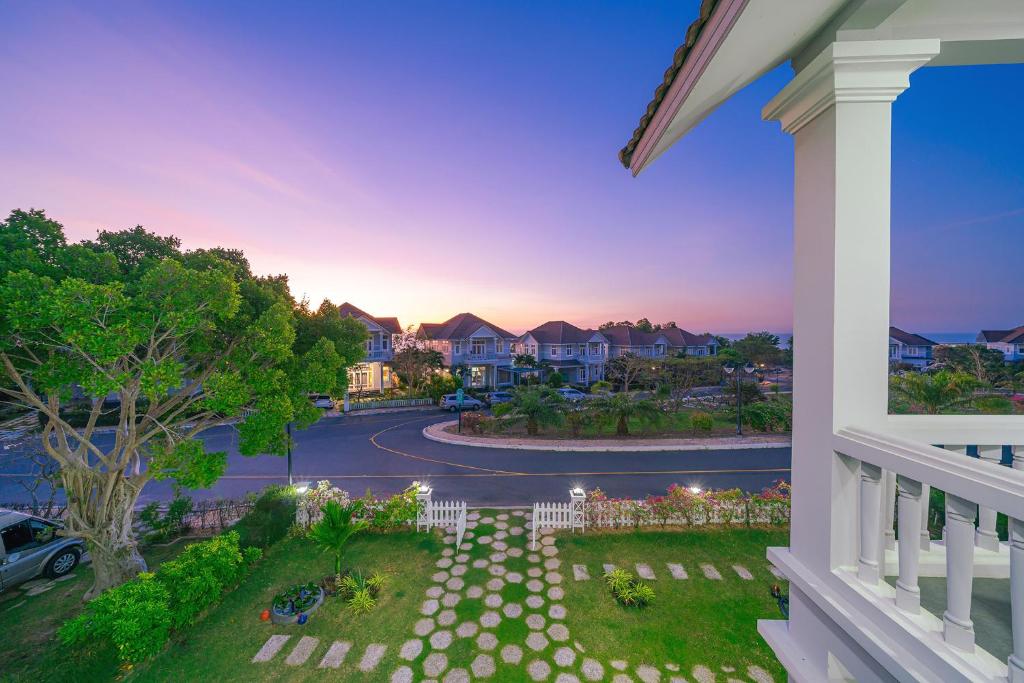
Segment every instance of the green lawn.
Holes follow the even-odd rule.
[[[667,663],[679,664],[688,679],[693,666],[704,665],[721,674],[721,666],[731,666],[743,673],[750,664],[765,668],[778,681],[785,681],[784,671],[755,629],[757,619],[782,619],[769,591],[772,583],[781,583],[769,571],[765,553],[766,546],[788,545],[788,531],[772,529],[709,530],[596,533],[559,537],[566,584],[567,625],[589,654],[601,660],[627,659],[632,667],[645,662],[660,667]],[[657,578],[649,582],[656,591],[656,603],[644,609],[620,607],[598,579],[605,562],[634,572],[638,561],[651,565]],[[573,563],[586,565],[594,579],[579,582],[571,580]],[[685,580],[674,580],[665,565],[670,562],[682,564],[690,577]],[[699,564],[712,563],[724,578],[720,581],[705,579]],[[755,576],[752,581],[742,580],[732,568],[733,563],[744,566]]]
[[[90,565],[80,565],[73,572],[74,578],[57,584],[53,589],[33,597],[27,597],[17,587],[0,595],[0,630],[3,634],[0,640],[0,681],[64,682],[75,679],[82,681],[112,680],[118,670],[118,661],[111,651],[95,652],[83,657],[73,655],[57,644],[55,632],[64,621],[78,614],[82,605],[82,598],[92,583],[93,575]],[[150,569],[155,569],[161,562],[173,558],[186,546],[186,540],[160,547],[151,546],[142,551]]]

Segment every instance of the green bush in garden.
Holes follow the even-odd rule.
[[[169,639],[172,629],[180,629],[190,624],[198,614],[217,601],[225,590],[238,582],[262,553],[258,548],[239,549],[239,534],[232,531],[207,541],[189,545],[178,557],[162,564],[156,573],[141,573],[134,579],[105,592],[89,603],[81,614],[65,623],[58,631],[58,636],[65,645],[82,648],[107,643],[115,647],[121,660],[130,663],[141,661],[159,652]]]
[[[792,426],[792,406],[789,402],[770,400],[743,406],[743,420],[756,430],[766,432],[789,431]]]
[[[607,583],[612,594],[619,603],[625,606],[645,607],[653,602],[655,598],[655,593],[649,585],[638,580],[628,571],[621,569],[614,569],[604,575]]]
[[[169,638],[172,618],[168,610],[169,594],[167,588],[151,573],[141,573],[136,579],[120,585],[103,593],[91,602],[81,614],[65,623],[58,631],[58,637],[66,645],[73,647],[86,647],[93,644],[106,643],[115,647],[121,660],[127,662],[137,662],[156,654],[162,649]]]
[[[714,420],[711,415],[702,411],[692,413],[689,417],[691,426],[695,433],[709,434],[713,431],[714,425]]]

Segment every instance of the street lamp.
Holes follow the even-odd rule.
[[[742,436],[742,388],[741,384],[742,380],[742,376],[736,372],[736,394],[737,416],[736,432],[738,436]],[[748,375],[755,371],[755,366],[748,361],[743,367],[744,372]],[[730,363],[723,368],[728,375],[732,375],[737,368]]]

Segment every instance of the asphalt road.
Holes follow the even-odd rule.
[[[451,418],[437,411],[325,418],[307,430],[295,433],[296,446],[293,452],[293,472],[295,481],[329,480],[334,484],[359,495],[368,488],[380,495],[399,491],[415,480],[429,480],[435,491],[435,499],[460,499],[475,505],[524,505],[540,500],[562,500],[571,486],[599,487],[613,497],[636,497],[663,492],[672,483],[713,488],[738,488],[757,491],[781,478],[789,480],[790,448],[718,450],[714,451],[579,453],[476,448],[443,444],[425,439],[420,432],[426,424]],[[204,436],[208,450],[226,450],[229,454],[227,473],[211,489],[186,492],[195,499],[238,497],[272,483],[287,482],[286,458],[268,455],[249,457],[237,453],[237,434],[230,425],[210,429]],[[26,470],[14,458],[5,457],[0,476],[0,501],[22,501],[28,498],[16,479]],[[149,482],[143,493],[142,502],[169,499],[173,492],[168,482]]]

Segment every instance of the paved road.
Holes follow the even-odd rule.
[[[293,452],[293,470],[296,481],[325,479],[356,494],[370,487],[376,494],[399,491],[414,480],[428,480],[435,488],[435,499],[464,499],[471,504],[528,504],[538,500],[561,500],[572,485],[597,486],[616,498],[661,493],[672,483],[715,488],[737,487],[756,491],[781,478],[789,479],[790,448],[703,451],[614,453],[574,453],[475,448],[437,443],[421,437],[424,425],[450,418],[432,411],[325,418],[308,430],[296,433],[296,447]],[[226,475],[210,490],[189,492],[195,498],[238,497],[272,483],[286,482],[286,459],[274,456],[245,457],[237,452],[237,434],[230,425],[209,430],[204,436],[208,450],[225,450],[230,454]],[[26,499],[14,476],[19,470],[10,464],[0,476],[0,502]],[[150,482],[144,491],[143,502],[170,498],[171,486],[165,482]]]

